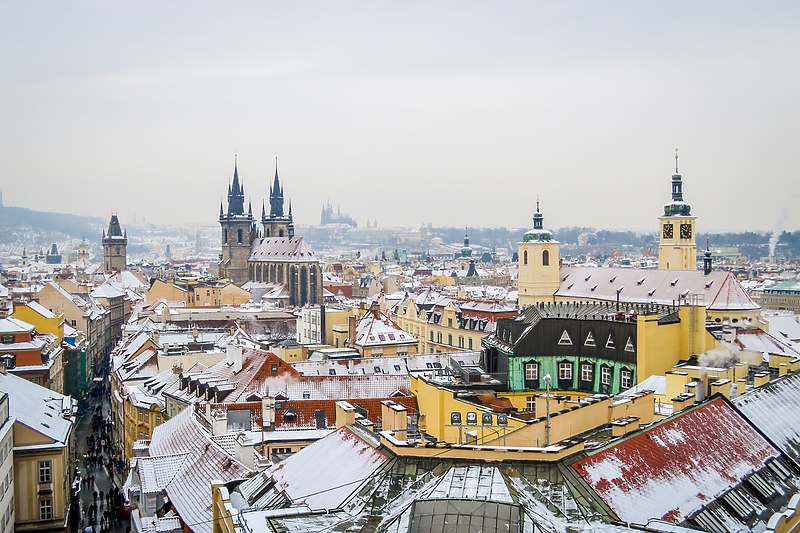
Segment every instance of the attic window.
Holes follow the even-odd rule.
[[[401,372],[401,368],[400,365],[394,365],[395,370],[399,372],[400,370]]]
[[[594,290],[598,287],[597,286],[596,284],[592,286],[590,290],[592,291],[596,291]]]
[[[394,334],[388,334],[389,341],[390,340],[395,340],[395,338]]]
[[[637,280],[637,285],[641,285],[645,280],[647,278],[643,277]]]
[[[380,366],[376,365],[374,367],[374,373],[376,374],[380,374],[382,373],[381,368]]]
[[[302,394],[303,399],[310,399],[310,391],[304,391]]]
[[[558,345],[572,346],[573,344],[569,335],[566,329],[565,329],[562,334],[558,342]]]
[[[569,277],[569,274],[565,274],[567,275],[563,276],[561,281],[563,282],[564,281]]]
[[[629,352],[635,352],[635,349],[631,337],[629,337],[627,341],[625,346],[624,351]]]
[[[587,281],[591,278],[591,274],[589,274],[585,279],[585,281]]]
[[[616,280],[617,276],[613,276],[609,281],[609,283],[613,283]]]
[[[385,341],[386,339],[385,335],[381,334],[379,334],[378,337],[380,341]]]
[[[648,292],[648,296],[652,297],[655,292],[656,292],[656,288],[653,288],[652,290]]]
[[[710,280],[706,285],[705,283],[705,288],[708,289],[711,287],[714,281],[715,280]]]
[[[334,368],[330,368],[329,371],[329,375],[334,375],[335,377],[336,373],[336,370]]]
[[[609,334],[606,344],[606,348],[609,349],[614,349],[615,347],[615,345],[611,334]]]
[[[680,278],[676,278],[669,284],[673,287],[678,283],[679,279]]]
[[[584,346],[589,346],[591,347],[596,346],[595,340],[593,335],[591,331],[588,334],[584,343]]]
[[[570,283],[567,287],[568,290],[572,288],[574,284],[575,283]]]

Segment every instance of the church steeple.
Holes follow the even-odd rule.
[[[276,157],[276,163],[274,181],[270,193],[270,218],[280,218],[284,216],[284,199],[283,190],[280,184],[277,163],[277,155]]]
[[[244,191],[239,179],[238,172],[238,157],[235,156],[235,165],[233,179],[232,183],[229,187],[228,198],[228,216],[244,215]]]

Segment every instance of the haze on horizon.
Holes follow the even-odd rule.
[[[698,218],[698,231],[799,229],[800,107],[800,4],[791,2],[468,2],[302,2],[83,2],[6,2],[1,5],[0,168],[4,203],[39,210],[107,217],[113,209],[125,224],[143,216],[155,223],[214,223],[233,170],[235,152],[246,192],[258,217],[275,171],[275,153],[297,224],[318,224],[322,205],[329,200],[363,225],[377,218],[379,226],[530,227],[538,194],[547,227],[583,226],[656,231],[656,219],[669,199],[675,147],[679,148],[685,198]]]

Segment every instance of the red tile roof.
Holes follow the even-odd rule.
[[[678,415],[646,431],[635,435],[577,462],[572,465],[613,511],[625,522],[645,523],[651,518],[660,518],[673,522],[681,522],[716,498],[730,487],[738,485],[749,474],[763,467],[769,458],[778,456],[779,452],[726,401],[720,398]]]

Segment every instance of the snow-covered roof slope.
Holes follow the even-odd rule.
[[[562,298],[587,299],[607,301],[616,301],[618,288],[620,302],[671,305],[690,294],[702,294],[708,311],[744,311],[761,309],[759,305],[752,300],[731,272],[713,271],[706,276],[702,270],[664,270],[574,266],[565,266],[560,269],[561,283],[556,295]]]
[[[6,392],[9,396],[10,416],[16,418],[17,422],[26,426],[52,440],[56,446],[66,446],[74,423],[72,415],[72,399],[68,396],[61,395],[51,390],[9,373],[0,373],[0,391]]]
[[[192,408],[186,408],[179,414],[154,429],[149,449],[150,457],[174,456],[174,462],[185,461],[184,465],[166,486],[167,495],[184,522],[191,525],[192,530],[196,533],[212,533],[211,487],[210,480],[215,479],[226,481],[252,476],[252,470],[227,454],[224,450],[211,440],[209,433],[201,427]]]
[[[240,492],[244,495],[258,493],[257,487],[263,485],[265,479],[272,479],[275,484],[274,490],[283,492],[294,505],[306,504],[310,509],[338,509],[389,457],[378,449],[379,442],[362,431],[345,426],[335,432],[303,449],[265,472],[240,486]]]
[[[251,254],[248,261],[291,262],[304,262],[317,261],[316,256],[307,242],[303,237],[269,237],[257,239],[253,242],[251,249]]]
[[[576,462],[572,466],[623,521],[644,524],[652,517],[680,523],[731,488],[739,484],[750,474],[764,467],[768,459],[779,456],[779,452],[724,399],[720,398],[677,415],[645,431],[634,435]]]
[[[800,461],[800,374],[793,373],[754,389],[734,399],[733,403],[745,417],[749,420],[787,455],[796,461]]]

